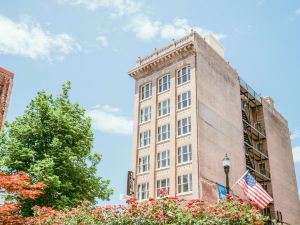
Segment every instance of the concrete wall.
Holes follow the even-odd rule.
[[[219,182],[225,186],[225,176],[222,164],[222,160],[227,152],[231,160],[230,183],[231,187],[246,171],[242,121],[240,93],[240,87],[237,74],[211,47],[207,45],[203,39],[199,37],[197,40],[197,105],[198,133],[199,168],[200,176],[202,180],[199,185],[202,191],[201,195],[204,200],[217,200],[216,186],[212,182]],[[234,189],[235,194],[241,195],[241,189],[237,185]]]
[[[268,150],[269,154],[269,160],[273,193],[274,202],[275,210],[282,212],[283,220],[289,224],[296,225],[300,223],[300,209],[297,186],[296,181],[295,171],[292,153],[292,149],[290,140],[290,136],[287,122],[269,105],[265,101],[264,105],[265,127],[266,127]]]

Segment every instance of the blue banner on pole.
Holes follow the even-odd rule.
[[[218,190],[219,196],[219,200],[221,200],[225,198],[226,198],[227,192],[227,191],[226,187],[222,185],[217,183]]]

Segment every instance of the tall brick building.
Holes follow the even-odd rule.
[[[274,108],[273,100],[269,97],[261,97],[239,77],[237,73],[224,59],[224,53],[222,45],[211,35],[203,38],[193,31],[191,34],[159,50],[148,56],[139,59],[135,68],[128,73],[135,81],[135,111],[132,170],[135,179],[133,187],[134,193],[140,200],[158,196],[158,189],[167,188],[171,196],[177,196],[188,199],[201,199],[211,202],[218,201],[217,183],[225,185],[225,178],[222,161],[226,152],[231,160],[230,185],[238,180],[245,171],[249,170],[260,184],[273,196],[274,200],[264,212],[272,217],[289,224],[296,225],[300,223],[300,209],[292,151],[287,120]],[[236,195],[243,196],[242,191],[237,187],[233,190]]]
[[[14,74],[7,70],[1,67],[0,68],[0,131],[4,123],[8,106],[9,101],[11,93],[12,86],[13,84],[13,80]]]

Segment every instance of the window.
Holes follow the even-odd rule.
[[[264,144],[260,143],[256,143],[256,149],[260,150],[261,151],[263,149],[262,146]]]
[[[266,175],[266,167],[264,162],[259,162],[261,163],[258,163],[260,173]]]
[[[260,183],[263,188],[268,192],[268,185],[265,183]]]
[[[146,156],[140,157],[138,160],[138,173],[142,173],[146,172],[150,170],[150,156],[148,155]]]
[[[166,151],[158,152],[157,155],[157,168],[159,169],[166,168],[170,166],[170,151],[168,150]]]
[[[151,106],[147,106],[149,107],[142,108],[141,111],[141,123],[143,123],[147,122],[151,120]]]
[[[185,145],[178,148],[178,164],[180,164],[190,162],[192,161],[192,146],[190,143],[189,145]]]
[[[170,75],[165,75],[167,76],[163,76],[160,80],[159,78],[159,92],[162,92],[170,89]]]
[[[192,191],[192,174],[188,174],[184,175],[178,176],[178,191],[179,195],[181,193],[187,193]]]
[[[157,197],[160,197],[160,190],[166,190],[169,194],[169,178],[165,179],[157,180]]]
[[[141,183],[143,184],[139,184],[138,187],[137,192],[137,196],[138,200],[145,200],[149,198],[149,183]]]
[[[177,71],[177,81],[178,85],[183,84],[189,81],[190,79],[190,66],[185,66],[187,67],[184,67],[180,70]]]
[[[163,125],[159,127],[158,128],[158,142],[165,141],[163,140],[168,140],[170,137],[170,124],[167,124]]]
[[[191,132],[191,117],[186,117],[188,118],[184,118],[178,121],[178,136],[180,136]]]
[[[165,100],[161,102],[159,102],[159,111],[158,109],[159,113],[159,117],[166,115],[170,113],[170,99],[166,99],[168,100]]]
[[[152,82],[148,83],[141,87],[141,98],[142,100],[150,98],[152,95],[152,83],[150,83]]]
[[[178,96],[178,109],[183,109],[188,107],[191,106],[191,91],[188,91],[183,93],[179,95]]]
[[[145,147],[150,145],[150,143],[151,131],[149,130],[145,131],[140,133],[140,147]]]

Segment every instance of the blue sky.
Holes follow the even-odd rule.
[[[134,81],[126,75],[132,69],[138,56],[143,56],[165,45],[174,38],[179,38],[191,29],[197,30],[201,35],[212,31],[225,47],[225,58],[257,92],[274,98],[277,109],[289,120],[298,184],[300,188],[300,115],[299,89],[300,83],[300,1],[267,0],[229,1],[222,0],[216,1],[190,0],[182,1],[166,0],[162,1],[114,0],[50,0],[46,1],[32,0],[22,1],[13,0],[0,2],[0,66],[15,73],[14,87],[9,109],[8,120],[12,120],[23,113],[24,108],[40,89],[44,89],[57,95],[63,82],[69,79],[72,83],[71,98],[86,108],[94,120],[95,142],[93,151],[100,151],[104,156],[98,171],[101,176],[111,179],[111,184],[115,191],[110,204],[119,203],[119,194],[126,192],[126,175],[131,163],[132,129]]]

